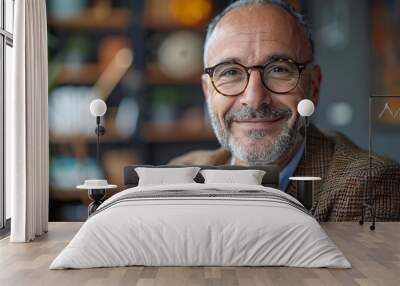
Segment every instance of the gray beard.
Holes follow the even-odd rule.
[[[212,111],[210,99],[207,99],[207,105],[212,127],[217,138],[222,147],[230,151],[233,156],[234,157],[251,165],[261,165],[270,164],[285,159],[288,155],[303,138],[299,131],[301,125],[302,125],[298,117],[292,129],[290,128],[287,120],[280,134],[272,143],[267,145],[253,144],[250,146],[245,146],[236,140],[229,131],[230,124],[226,117],[229,116],[228,112],[224,118],[227,128],[225,130],[221,125],[217,117]],[[264,129],[253,129],[248,131],[246,135],[250,139],[255,141],[263,138],[268,135],[268,131]]]

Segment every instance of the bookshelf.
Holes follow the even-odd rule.
[[[121,191],[122,182],[122,167],[129,164],[164,164],[174,157],[195,149],[208,149],[218,147],[217,141],[204,115],[204,100],[201,88],[201,61],[198,69],[189,73],[190,63],[187,69],[189,76],[176,76],[172,73],[165,72],[165,61],[160,60],[160,47],[172,36],[183,31],[202,41],[205,31],[206,23],[214,12],[221,10],[227,1],[197,0],[190,1],[176,0],[120,0],[116,1],[100,0],[76,0],[85,4],[79,12],[72,13],[67,17],[57,17],[51,6],[48,15],[49,45],[49,70],[54,72],[50,74],[50,100],[56,90],[67,87],[66,93],[80,93],[80,88],[90,89],[96,85],[118,50],[122,48],[132,49],[133,64],[112,89],[111,93],[104,97],[109,108],[104,119],[106,133],[101,139],[101,162],[95,162],[96,137],[94,136],[95,120],[81,117],[76,125],[84,124],[93,121],[93,127],[82,133],[62,134],[50,131],[50,173],[54,172],[56,180],[50,181],[51,220],[67,220],[76,219],[77,215],[72,213],[68,218],[68,212],[78,206],[89,204],[86,192],[75,190],[73,180],[80,181],[87,174],[104,175],[109,182],[121,186],[115,192]],[[212,8],[209,15],[196,23],[189,24],[182,22],[186,9],[192,9],[190,5],[205,4]],[[134,118],[133,111],[130,118],[129,110],[133,110],[132,104],[137,106],[137,119],[135,130],[128,134],[123,134],[124,124]],[[178,5],[180,16],[176,19],[171,10],[172,5]],[[74,177],[77,168],[86,172],[79,180]],[[192,45],[189,50],[189,59],[199,51]],[[76,111],[74,106],[61,105],[64,110]],[[69,188],[65,178],[72,178]],[[132,100],[124,107],[126,99]],[[178,63],[184,67],[185,63]]]
[[[228,1],[195,0],[191,1],[164,1],[150,0],[145,2],[143,13],[143,34],[145,49],[143,70],[144,107],[146,111],[139,135],[146,146],[146,163],[157,165],[166,163],[171,159],[188,151],[201,148],[206,149],[213,148],[218,146],[216,138],[206,118],[204,108],[204,99],[201,88],[202,64],[202,48],[207,24],[215,12],[221,10]],[[179,59],[172,65],[188,74],[175,73],[169,65],[168,57]],[[186,65],[180,59],[186,56],[190,64]]]
[[[101,139],[101,162],[96,162],[95,157],[96,148],[95,125],[95,119],[82,116],[76,108],[89,103],[90,99],[78,101],[80,97],[84,98],[90,95],[90,89],[94,90],[100,78],[117,54],[123,48],[130,48],[133,52],[137,46],[131,34],[137,32],[135,12],[139,11],[131,1],[125,0],[118,1],[96,0],[89,1],[78,0],[73,3],[54,1],[48,1],[49,60],[50,82],[49,102],[59,102],[55,105],[48,105],[62,112],[58,115],[64,118],[68,124],[69,119],[63,111],[70,110],[71,116],[83,118],[71,122],[75,125],[87,125],[87,128],[74,128],[67,124],[63,125],[59,122],[57,126],[50,130],[50,171],[51,177],[49,194],[50,200],[50,219],[67,221],[78,218],[72,211],[79,213],[80,206],[86,206],[90,203],[86,192],[75,189],[76,182],[83,181],[85,176],[104,176],[111,182],[122,185],[122,180],[120,176],[114,175],[114,169],[120,169],[125,164],[141,163],[140,148],[141,143],[135,134],[125,134],[117,128],[119,111],[124,98],[135,98],[139,87],[128,87],[123,78],[111,88],[111,92],[104,94],[100,92],[93,97],[103,96],[108,106],[108,110],[104,118],[106,133]],[[114,157],[123,158],[116,162],[107,158]],[[133,72],[133,66],[126,73],[126,77]],[[73,12],[61,5],[66,5],[71,9],[78,9]],[[54,92],[64,88],[63,94]],[[112,195],[118,189],[107,195]],[[86,216],[78,219],[85,220]],[[70,131],[62,133],[64,129]],[[64,11],[69,11],[68,16]],[[111,170],[107,165],[112,165]]]

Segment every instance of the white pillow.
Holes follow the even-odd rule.
[[[224,170],[210,169],[206,169],[201,171],[200,172],[205,179],[205,183],[229,183],[242,184],[257,185],[261,185],[264,176],[266,172],[262,170]]]
[[[171,168],[156,168],[138,167],[134,169],[137,173],[139,178],[138,186],[154,185],[175,184],[191,183],[195,183],[194,179],[201,168],[197,167],[193,167]]]

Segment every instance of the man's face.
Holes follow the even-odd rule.
[[[288,93],[284,94],[277,94],[267,90],[263,84],[259,70],[253,70],[246,88],[243,93],[236,96],[224,96],[215,90],[208,75],[203,76],[203,88],[207,101],[213,128],[222,146],[230,150],[234,157],[246,163],[278,163],[287,162],[291,155],[291,151],[297,146],[301,139],[298,131],[301,126],[297,109],[298,102],[307,96],[317,104],[319,94],[320,72],[318,65],[304,70],[301,74],[297,87]],[[311,50],[304,31],[297,23],[295,19],[281,8],[271,5],[266,6],[256,5],[236,8],[224,16],[218,24],[205,49],[205,66],[210,67],[231,59],[245,66],[264,65],[273,57],[287,57],[298,63],[305,63],[311,60]]]

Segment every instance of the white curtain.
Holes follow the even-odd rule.
[[[6,163],[8,167],[6,174],[6,186],[11,188],[11,233],[10,242],[28,242],[43,234],[48,228],[48,181],[49,176],[48,157],[48,72],[47,51],[47,28],[45,0],[16,0],[15,4],[14,31],[14,52],[13,91],[10,97],[6,98]]]

